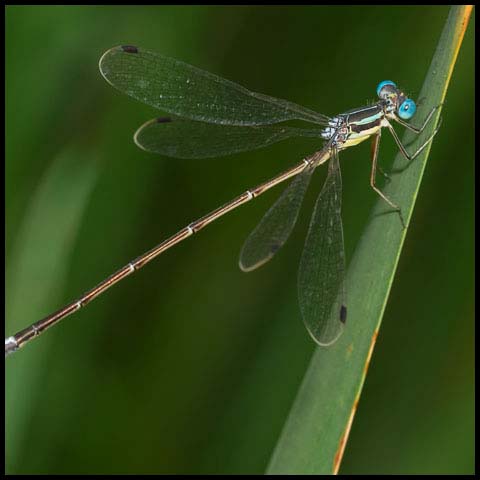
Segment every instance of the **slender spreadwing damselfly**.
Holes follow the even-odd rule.
[[[437,132],[438,127],[414,153],[408,153],[392,126],[391,120],[418,134],[423,131],[438,107],[432,108],[420,128],[407,123],[415,114],[416,104],[389,80],[380,82],[377,87],[378,101],[374,104],[329,117],[288,101],[253,92],[237,84],[174,59],[132,46],[119,46],[108,51],[100,58],[99,71],[112,86],[138,100],[168,113],[169,115],[149,121],[138,129],[134,137],[136,144],[144,150],[178,158],[207,158],[256,149],[293,137],[312,137],[324,140],[323,148],[277,176],[247,191],[186,227],[114,273],[76,300],[5,340],[5,356],[15,351],[53,325],[86,305],[109,288],[145,265],[159,255],[222,216],[288,179],[292,181],[246,240],[240,254],[240,268],[247,272],[255,269],[270,260],[286,241],[294,226],[313,172],[320,165],[329,162],[327,178],[315,204],[298,272],[298,294],[301,313],[308,332],[318,344],[326,346],[334,343],[340,335],[346,322],[347,312],[344,278],[345,274],[345,260],[341,214],[342,183],[338,156],[340,151],[372,137],[372,161],[370,185],[391,208],[398,212],[403,223],[401,209],[377,187],[375,181],[381,129],[387,127],[404,157],[410,162],[427,146]],[[289,127],[282,122],[299,120],[310,124],[310,128]]]

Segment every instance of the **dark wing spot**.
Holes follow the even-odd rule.
[[[345,324],[346,323],[347,313],[347,307],[344,305],[342,305],[340,311],[340,321]]]
[[[156,119],[157,124],[158,123],[167,123],[172,122],[172,118],[168,117],[160,117]]]
[[[281,245],[277,243],[272,243],[270,247],[270,253],[274,254],[280,249]]]
[[[125,46],[121,46],[121,49],[126,53],[138,53],[138,48],[134,46],[126,45]]]

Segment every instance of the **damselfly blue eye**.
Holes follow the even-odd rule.
[[[412,118],[416,111],[416,105],[414,101],[410,99],[406,99],[400,106],[398,110],[398,114],[401,119],[408,120]]]
[[[389,85],[395,88],[396,88],[396,84],[392,81],[388,80],[384,80],[379,83],[376,90],[377,96],[381,97],[380,96],[380,93],[383,87],[384,87],[387,85]]]

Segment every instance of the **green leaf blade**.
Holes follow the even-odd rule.
[[[334,346],[316,350],[272,456],[267,470],[268,474],[329,474],[338,472],[380,326],[407,230],[403,228],[396,214],[391,214],[383,201],[378,201],[349,266],[346,280],[348,297],[349,316],[344,334]],[[422,120],[433,107],[443,103],[472,7],[466,6],[455,6],[451,10],[426,77],[420,95],[423,100],[418,116]],[[386,195],[401,206],[407,225],[411,217],[431,145],[410,165],[400,173],[392,176],[392,181],[384,190]],[[433,132],[439,119],[441,109],[438,109],[433,119],[422,134],[412,142],[413,134],[407,133],[402,141],[413,151]],[[405,168],[405,159],[399,153],[394,164],[394,170]]]

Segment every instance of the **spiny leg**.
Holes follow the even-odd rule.
[[[421,127],[416,127],[403,120],[396,116],[394,118],[396,122],[405,127],[411,131],[417,134],[418,134],[422,133],[425,128],[430,121],[434,113],[441,105],[441,104],[432,108],[432,109],[424,121],[424,122]]]
[[[422,133],[430,121],[434,113],[441,105],[441,104],[432,108],[432,109],[429,113],[420,127],[416,127],[403,120],[396,116],[394,118],[395,121],[418,135]],[[400,141],[396,135],[396,132],[392,133],[400,149],[406,158],[410,161],[414,159],[433,138],[438,131],[441,123],[441,118],[439,124],[433,133],[419,149],[410,157],[405,147]],[[378,166],[379,172],[385,177],[387,181],[391,181],[391,177]],[[395,170],[396,173],[403,170]],[[374,138],[374,142],[376,141]]]
[[[379,148],[378,144],[379,144],[380,139],[376,139],[376,136],[372,138],[371,151],[371,155],[373,159],[373,157],[375,148]],[[377,166],[378,170],[382,176],[386,179],[386,182],[391,182],[391,178],[378,164]],[[379,130],[379,137],[381,134],[381,130]]]
[[[418,135],[422,133],[425,128],[430,121],[434,113],[442,104],[440,104],[432,108],[428,115],[425,119],[421,127],[416,127],[403,120],[396,116],[394,118],[396,122]],[[416,141],[414,140],[408,144],[404,147],[408,147]],[[400,172],[405,169],[398,169],[394,172]],[[438,132],[439,125],[437,129]]]
[[[441,119],[439,123],[431,135],[427,139],[413,154],[409,154],[394,129],[392,125],[388,122],[388,128],[401,152],[404,157],[410,162],[415,159],[432,140],[438,131],[441,125]],[[423,131],[424,125],[422,129]]]
[[[390,200],[375,184],[376,172],[378,156],[379,147],[381,135],[381,129],[373,138],[372,141],[372,147],[371,151],[372,155],[372,166],[370,180],[370,185],[375,192],[394,209],[398,213],[403,227],[405,228],[405,224],[401,210],[401,208]]]

